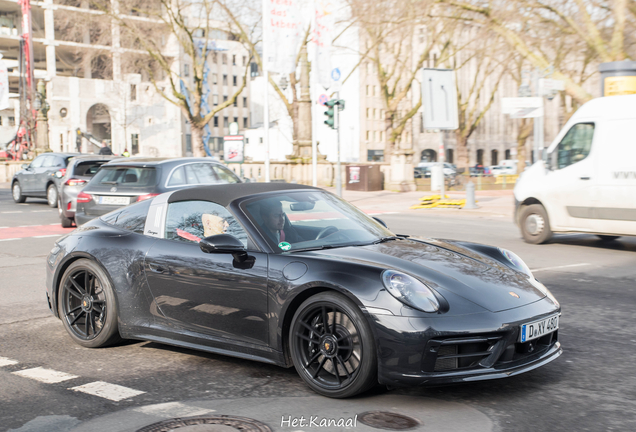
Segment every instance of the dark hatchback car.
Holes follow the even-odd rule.
[[[47,295],[51,311],[60,319],[73,341],[85,347],[96,348],[113,344],[121,338],[147,340],[296,368],[303,380],[319,394],[337,398],[353,396],[378,383],[393,386],[457,383],[509,377],[541,367],[562,355],[558,334],[560,304],[514,252],[495,247],[460,241],[410,237],[392,233],[381,220],[372,218],[328,191],[301,185],[273,183],[244,183],[180,189],[122,208],[90,222],[57,241],[47,260]]]
[[[90,180],[99,170],[102,165],[116,158],[116,156],[85,155],[71,158],[64,175],[60,180],[58,189],[59,195],[58,210],[62,227],[71,227],[74,220],[76,208],[76,200],[77,196]]]
[[[75,153],[46,153],[38,156],[29,164],[24,164],[22,170],[15,174],[12,180],[12,195],[15,202],[20,203],[25,202],[27,197],[46,198],[49,205],[54,208],[58,205],[59,185],[59,179],[64,175],[70,159],[79,154]]]
[[[75,222],[78,227],[95,218],[132,203],[142,201],[166,192],[198,185],[207,185],[237,183],[241,183],[241,179],[225,166],[208,158],[127,158],[113,161],[103,165],[99,171],[77,196],[77,209],[75,213]]]

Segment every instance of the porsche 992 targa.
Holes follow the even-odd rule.
[[[358,394],[379,383],[387,386],[432,385],[509,377],[545,365],[563,353],[558,338],[560,305],[544,285],[537,281],[522,260],[510,251],[474,243],[411,237],[391,232],[381,220],[375,219],[327,191],[302,185],[248,183],[197,187],[165,193],[148,200],[119,209],[91,221],[57,241],[47,260],[47,294],[50,307],[75,342],[86,347],[101,347],[116,343],[122,338],[152,341],[296,368],[303,380],[317,393],[338,399]]]

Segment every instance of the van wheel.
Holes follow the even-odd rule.
[[[541,244],[547,242],[552,236],[548,217],[544,207],[539,204],[532,204],[534,205],[525,206],[521,212],[520,225],[523,238],[527,243],[536,244]]]
[[[598,235],[596,236],[600,238],[600,240],[605,241],[612,241],[616,240],[621,237],[619,236],[599,235]]]

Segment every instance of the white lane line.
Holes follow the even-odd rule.
[[[30,227],[41,226],[39,225],[25,225],[21,226],[17,226],[20,227]]]
[[[30,211],[34,213],[47,212],[51,212],[55,210],[36,210],[34,211]]]
[[[56,223],[48,224],[51,225],[57,225],[61,224],[58,222]]]
[[[566,268],[585,266],[592,265],[588,263],[578,263],[580,264],[575,264],[559,266],[550,267],[535,269],[531,269],[531,272],[535,272],[552,270]]]
[[[119,401],[133,397],[145,393],[144,392],[121,386],[100,381],[98,381],[75,387],[69,388],[69,390],[78,391],[115,401]]]
[[[71,379],[78,378],[78,376],[73,375],[49,369],[45,369],[41,367],[36,368],[28,369],[15,372],[13,374],[32,379],[45,383],[50,384],[66,381]]]
[[[19,213],[24,213],[21,211],[4,211],[0,213],[6,214]]]
[[[174,418],[183,417],[198,416],[215,412],[215,410],[209,410],[193,406],[189,406],[179,402],[170,402],[168,403],[157,404],[134,408],[133,411],[134,411],[148,415],[156,416],[166,418]]]
[[[8,366],[17,364],[18,362],[4,357],[0,357],[0,367]]]
[[[6,241],[21,240],[21,238],[11,238],[7,239],[0,239],[0,241]]]
[[[0,229],[11,228],[9,227],[0,227]]]
[[[33,236],[33,238],[39,238],[56,237],[60,237],[63,235],[61,234],[53,234],[49,235],[45,235],[37,236]]]

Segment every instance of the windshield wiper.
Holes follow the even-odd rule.
[[[396,236],[387,236],[373,242],[372,244],[377,244],[387,242],[389,241],[402,239],[404,237]]]
[[[292,249],[288,252],[298,252],[311,251],[328,249],[342,247],[345,245],[322,245],[320,246],[310,247],[298,249]]]

